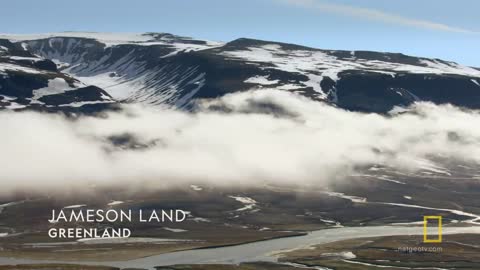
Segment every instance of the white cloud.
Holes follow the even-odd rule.
[[[478,32],[467,29],[434,22],[425,20],[410,18],[374,9],[358,7],[340,4],[335,4],[317,0],[274,0],[276,1],[285,3],[291,5],[309,9],[314,9],[323,12],[332,13],[347,16],[371,20],[379,21],[387,23],[396,24],[432,30],[449,32],[464,33],[478,33]]]
[[[273,182],[277,184],[325,183],[352,171],[355,167],[375,163],[384,163],[407,170],[418,168],[416,160],[438,155],[475,162],[480,162],[480,127],[470,124],[480,122],[480,113],[460,110],[451,106],[437,106],[427,103],[415,105],[412,113],[389,117],[373,114],[364,114],[349,112],[284,91],[262,90],[228,95],[220,99],[201,103],[201,112],[191,113],[167,109],[157,110],[130,105],[125,108],[125,113],[113,112],[102,118],[82,117],[74,121],[57,115],[28,112],[0,112],[0,165],[0,193],[7,193],[17,190],[31,190],[50,191],[89,186],[109,186],[166,187],[174,185],[195,183],[233,186],[238,185],[261,185],[266,182]],[[150,144],[149,148],[116,149],[104,138],[123,134],[131,134],[142,142]],[[208,109],[212,104],[216,108],[223,107],[227,112],[215,112]],[[265,114],[272,110],[277,114]]]

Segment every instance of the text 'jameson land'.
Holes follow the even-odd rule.
[[[121,210],[111,209],[107,210],[99,209],[86,209],[82,210],[71,210],[66,213],[63,209],[58,212],[52,210],[51,219],[47,220],[53,224],[61,222],[74,223],[102,223],[106,222],[113,223],[119,222],[124,223],[134,222],[134,217],[137,222],[143,223],[158,222],[156,223],[171,222],[181,222],[186,219],[188,212],[181,210],[149,210],[144,212],[141,208],[138,211],[138,215],[133,215],[133,210]],[[51,228],[48,232],[49,238],[108,238],[121,237],[123,238],[131,236],[131,230],[127,228],[110,228],[99,231],[95,228]]]

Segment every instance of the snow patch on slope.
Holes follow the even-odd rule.
[[[367,199],[362,197],[347,195],[343,193],[335,192],[323,192],[326,194],[333,197],[336,197],[344,199],[349,200],[352,202],[357,203],[366,203],[367,201]]]
[[[122,201],[113,201],[107,204],[108,206],[112,206],[119,205],[125,203]]]
[[[48,86],[46,87],[33,90],[33,100],[37,100],[44,96],[50,95],[61,94],[67,92],[65,91],[73,90],[77,89],[72,87],[62,78],[55,78],[48,81]]]
[[[203,188],[197,185],[190,185],[190,188],[195,191],[202,191],[203,189]]]
[[[7,70],[8,71],[12,71],[28,73],[33,74],[45,74],[49,72],[42,71],[32,68],[14,64],[10,63],[0,63],[0,74],[6,75]]]
[[[280,81],[278,80],[269,80],[269,78],[265,76],[257,76],[249,78],[243,82],[248,83],[250,83],[264,85],[273,85],[278,83]]]
[[[24,201],[19,201],[21,202],[12,202],[1,204],[0,205],[0,215],[3,212],[4,208],[11,206],[16,205],[23,202]]]
[[[239,202],[245,205],[245,206],[234,211],[241,211],[250,210],[254,208],[256,206],[257,202],[253,199],[248,197],[234,196],[228,196],[233,199],[234,199]]]
[[[449,64],[443,63],[435,59],[427,60],[420,60],[421,63],[426,65],[427,67],[428,68],[436,71],[436,74],[458,74],[470,76],[479,77],[480,72],[477,70],[470,67],[464,66],[458,64],[453,62],[449,62]]]
[[[75,205],[65,206],[64,209],[72,209],[81,208],[86,206],[86,204],[79,204]]]

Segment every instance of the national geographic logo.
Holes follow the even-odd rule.
[[[442,217],[440,216],[424,216],[423,238],[423,242],[426,243],[441,243],[442,241]]]
[[[442,243],[442,216],[424,216],[423,237],[423,243],[425,244],[438,243],[436,244]],[[427,253],[440,253],[444,251],[441,245],[419,245],[421,246],[407,247],[398,247],[397,251],[404,254],[414,254],[418,253],[422,254]]]

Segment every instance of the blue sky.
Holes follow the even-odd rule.
[[[295,43],[319,48],[332,49],[389,51],[456,61],[463,64],[480,67],[480,20],[478,14],[480,7],[480,0],[403,0],[399,1],[381,0],[137,0],[133,1],[129,0],[24,0],[20,1],[1,1],[0,33],[30,33],[74,31],[123,32],[167,32],[199,38],[221,41],[227,41],[242,37],[247,37]]]

